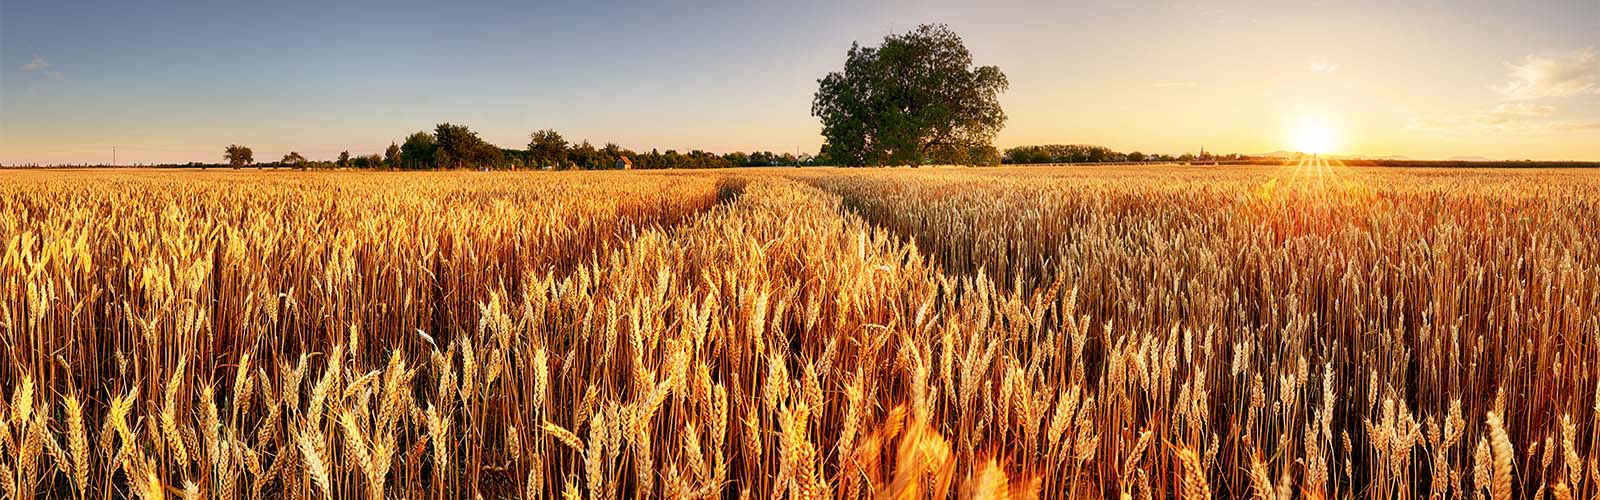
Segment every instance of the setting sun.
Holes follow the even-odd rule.
[[[1294,147],[1298,152],[1310,154],[1331,154],[1335,148],[1336,139],[1333,129],[1322,121],[1315,119],[1306,119],[1295,126],[1291,133]]]

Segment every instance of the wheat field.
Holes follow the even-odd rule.
[[[560,173],[0,172],[0,497],[93,499],[900,498],[1596,498],[1600,482],[1600,174],[1584,170],[1367,169],[1312,161],[1276,167],[1122,167],[742,170]]]

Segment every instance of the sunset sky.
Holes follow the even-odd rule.
[[[1422,158],[1466,157],[1600,160],[1600,1],[1452,1],[1066,2],[1062,1],[592,2],[569,6],[529,2],[85,2],[50,0],[0,0],[0,163],[108,162],[114,144],[121,163],[217,161],[229,142],[252,146],[258,160],[274,160],[292,148],[314,159],[373,152],[440,121],[467,124],[497,146],[522,148],[533,130],[553,127],[574,141],[613,142],[633,149],[817,151],[820,125],[809,113],[817,78],[840,67],[851,41],[871,44],[921,23],[943,22],[962,35],[978,63],[998,65],[1012,84],[1000,100],[1010,118],[996,146],[1088,142],[1124,151],[1261,153],[1317,145],[1335,153]]]

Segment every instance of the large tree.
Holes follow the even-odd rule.
[[[537,131],[531,134],[529,143],[527,148],[529,161],[539,167],[554,167],[565,161],[568,143],[561,134],[551,129]]]
[[[478,167],[498,167],[502,160],[502,155],[499,149],[483,140],[466,126],[441,123],[435,128],[434,139],[438,151],[434,159],[440,168]]]
[[[887,36],[879,47],[865,47],[854,43],[848,52],[844,70],[821,77],[811,113],[822,120],[825,143],[822,153],[841,165],[916,165],[932,160],[952,160],[973,164],[975,150],[985,152],[1006,120],[997,96],[1009,86],[1005,75],[995,66],[973,67],[972,57],[959,36],[942,24],[921,26],[909,33]]]
[[[427,169],[434,167],[436,145],[433,135],[419,131],[407,137],[400,148],[400,158],[404,169]]]
[[[234,144],[226,147],[225,150],[224,159],[235,169],[253,163],[253,151],[248,147]]]

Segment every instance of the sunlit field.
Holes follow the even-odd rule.
[[[0,497],[77,499],[868,498],[1593,498],[1600,493],[1600,171],[1359,168],[1309,157],[1283,166],[1151,166],[490,173],[0,171]]]

